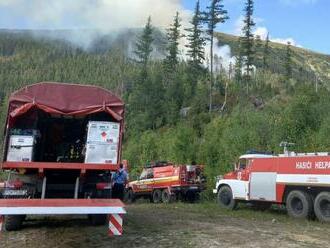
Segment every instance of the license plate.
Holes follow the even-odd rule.
[[[192,190],[197,190],[199,188],[196,186],[192,186],[188,188]]]
[[[27,194],[27,190],[5,190],[3,193],[4,196],[14,196],[21,195],[25,195]]]

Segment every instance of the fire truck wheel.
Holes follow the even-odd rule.
[[[221,207],[226,208],[232,210],[236,209],[237,207],[237,202],[234,198],[233,200],[233,196],[231,188],[228,186],[223,186],[219,189],[218,194],[218,198],[217,196],[218,203]]]
[[[8,231],[15,231],[20,229],[22,225],[23,219],[24,219],[22,215],[9,215],[5,216],[5,229]]]
[[[161,202],[162,200],[162,194],[161,190],[157,189],[153,191],[152,197],[153,203],[157,203],[156,204]]]
[[[322,192],[317,195],[317,196],[314,203],[314,211],[317,218],[322,222],[330,222],[330,192]]]
[[[311,196],[305,192],[304,191],[296,190],[292,190],[288,195],[286,201],[286,206],[289,216],[296,218],[311,218],[313,214],[313,201]]]
[[[162,202],[167,204],[173,202],[174,198],[173,196],[168,189],[164,189],[162,192]]]
[[[136,198],[134,193],[132,189],[129,189],[126,194],[126,202],[128,203],[132,203],[134,202]]]
[[[107,219],[107,215],[103,214],[89,214],[88,217],[89,220],[92,225],[95,226],[104,225],[106,223]]]

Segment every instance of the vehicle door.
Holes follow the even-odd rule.
[[[232,183],[233,185],[232,189],[234,195],[236,199],[242,199],[246,200],[248,198],[249,182],[249,178],[251,159],[241,158],[236,165],[236,169],[234,175],[236,176],[235,181],[234,179]]]
[[[153,169],[151,168],[144,168],[141,174],[139,179],[136,184],[136,191],[139,192],[143,192],[152,191],[153,177]]]
[[[238,164],[237,179],[243,181],[249,181],[250,170],[251,160],[252,159],[250,159],[243,158],[239,160]]]

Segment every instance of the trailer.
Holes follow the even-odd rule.
[[[319,220],[323,222],[330,222],[330,155],[328,152],[314,153],[296,153],[285,149],[285,153],[277,155],[256,153],[242,155],[235,166],[235,170],[217,178],[216,186],[212,193],[217,194],[217,199],[220,206],[229,209],[235,209],[239,202],[250,203],[257,208],[263,210],[269,208],[273,203],[285,205],[289,215],[296,218],[311,218],[316,215]]]
[[[125,212],[123,203],[117,199],[112,199],[111,184],[111,178],[113,173],[118,170],[121,159],[121,150],[124,120],[124,102],[111,92],[100,87],[52,82],[42,82],[27,86],[13,93],[10,97],[5,132],[3,159],[1,169],[7,176],[7,180],[0,184],[0,215],[7,230],[16,230],[21,227],[26,215],[59,214],[87,214],[93,225],[105,224],[110,219],[122,217]],[[108,219],[107,215],[113,216]]]
[[[149,198],[154,203],[161,203],[159,202],[168,203],[180,199],[190,201],[188,202],[193,202],[197,200],[201,191],[205,189],[206,179],[203,174],[203,166],[194,164],[190,165],[176,165],[170,162],[158,162],[146,165],[143,170],[138,180],[132,181],[127,184],[126,194],[129,202],[133,202],[138,198]]]

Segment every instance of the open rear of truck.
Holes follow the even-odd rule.
[[[76,199],[79,207],[79,199],[90,199],[111,198],[111,176],[117,169],[121,160],[121,148],[124,119],[124,102],[109,91],[95,86],[44,82],[25,87],[13,93],[10,98],[5,133],[4,148],[2,168],[8,176],[6,181],[1,184],[1,199],[26,199],[28,203],[30,199]],[[23,213],[19,215],[7,215],[7,229],[18,229],[24,217]],[[105,223],[105,214],[95,214],[89,216],[93,223]]]

